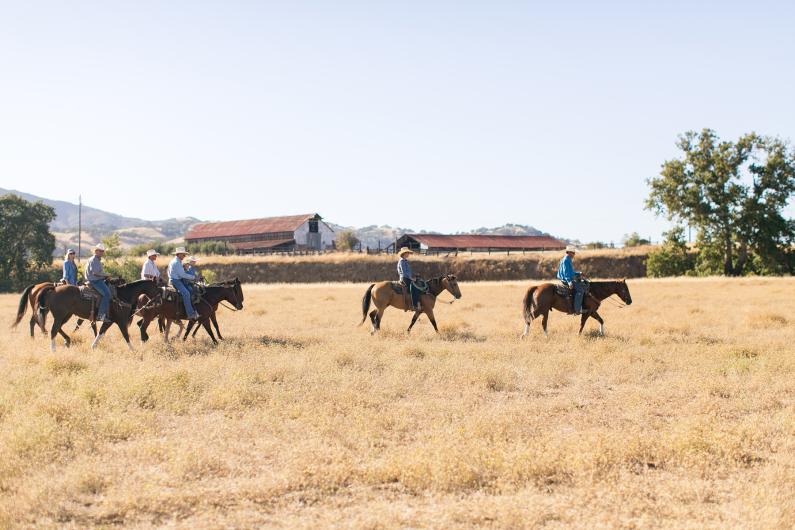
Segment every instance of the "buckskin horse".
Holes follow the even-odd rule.
[[[369,314],[372,325],[371,334],[379,330],[383,314],[387,307],[391,306],[403,310],[410,309],[410,301],[408,308],[402,289],[404,288],[399,282],[385,281],[369,285],[364,295],[362,302],[362,321],[357,325],[361,326],[367,318],[371,302],[375,305],[375,309]],[[407,331],[408,334],[417,320],[423,312],[427,315],[434,329],[438,334],[438,329],[435,319],[433,310],[438,295],[446,290],[452,294],[456,300],[462,297],[456,278],[452,273],[445,276],[428,280],[428,291],[420,296],[421,311],[415,311]]]
[[[526,338],[533,320],[541,316],[544,335],[548,337],[547,326],[549,313],[552,308],[568,314],[573,313],[573,298],[561,296],[557,291],[558,285],[553,282],[530,286],[527,290],[523,302],[523,314],[525,322],[525,326],[522,338]],[[602,301],[613,295],[617,295],[626,305],[631,305],[632,299],[626,281],[622,280],[591,281],[589,290],[583,301],[583,310],[579,332],[581,334],[588,318],[594,318],[600,325],[599,331],[600,335],[604,335],[604,319],[597,313]]]
[[[68,348],[72,339],[62,330],[62,326],[74,315],[84,319],[89,319],[94,311],[92,307],[94,302],[83,298],[78,287],[69,285],[63,285],[50,290],[45,290],[41,293],[38,303],[48,307],[53,316],[53,324],[50,331],[51,341],[51,350],[55,352],[55,337],[58,333],[63,337]],[[129,349],[132,350],[128,332],[128,328],[132,315],[134,303],[140,295],[144,294],[152,298],[158,295],[158,289],[155,280],[139,280],[118,286],[116,290],[118,299],[125,303],[124,307],[112,300],[110,306],[109,317],[112,322],[103,322],[96,337],[92,343],[94,349],[112,324],[116,324],[119,328]]]
[[[237,277],[232,280],[210,285],[205,288],[201,301],[194,306],[199,314],[198,321],[189,321],[188,328],[183,337],[184,341],[196,322],[202,325],[214,343],[218,344],[210,326],[210,321],[214,323],[220,338],[215,312],[220,302],[226,301],[233,305],[236,310],[242,310],[244,298],[240,281]],[[156,318],[165,318],[164,339],[167,343],[170,327],[172,321],[179,321],[184,318],[184,309],[180,307],[178,311],[177,303],[163,303],[140,311],[142,317],[137,324],[140,329],[142,342],[146,342],[149,338],[147,331],[148,325]],[[139,308],[148,302],[148,298],[141,296],[138,301]]]

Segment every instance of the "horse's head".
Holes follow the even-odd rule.
[[[453,274],[448,274],[442,278],[441,282],[443,287],[451,293],[456,299],[460,299],[462,296],[458,285],[456,276]]]
[[[617,281],[617,286],[616,293],[626,305],[632,305],[632,299],[629,290],[628,286],[625,279]]]
[[[223,292],[223,298],[234,306],[238,310],[243,310],[243,294],[241,284],[237,277],[233,281],[224,283]]]

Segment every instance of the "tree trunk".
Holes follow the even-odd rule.
[[[740,245],[738,252],[737,260],[734,268],[735,276],[739,276],[743,274],[745,264],[746,264],[748,256],[748,249],[747,242],[743,241]]]
[[[729,276],[734,276],[735,274],[733,263],[733,245],[730,234],[724,238],[724,275]]]

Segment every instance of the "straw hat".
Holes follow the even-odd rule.
[[[71,254],[75,254],[75,250],[70,248],[71,249],[68,249],[65,255],[66,256],[68,257]]]
[[[188,262],[191,263],[196,263],[200,260],[199,259],[193,256],[191,256],[188,258]]]
[[[153,256],[159,256],[160,254],[154,249],[150,249],[146,251],[147,258]]]
[[[94,247],[94,250],[105,251],[106,251],[106,248],[101,242]]]
[[[186,248],[184,247],[176,247],[175,252],[174,250],[174,255],[183,254],[187,254]]]
[[[573,245],[567,245],[565,250],[568,254],[569,252],[573,253],[576,253],[576,247]]]
[[[402,257],[405,254],[413,254],[414,252],[410,249],[407,247],[403,247],[399,250],[398,255]]]

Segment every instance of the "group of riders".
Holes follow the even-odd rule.
[[[573,259],[576,253],[576,246],[568,245],[565,250],[565,255],[560,261],[556,278],[572,291],[574,295],[573,306],[573,313],[577,315],[583,314],[583,300],[587,290],[588,282],[582,272],[574,270]],[[398,251],[399,259],[397,269],[400,282],[411,296],[412,310],[421,311],[419,300],[423,291],[422,287],[417,285],[408,258],[413,252],[409,247],[403,247]]]
[[[167,269],[168,281],[171,286],[179,292],[184,304],[187,320],[198,320],[199,316],[192,303],[192,297],[194,289],[194,283],[202,279],[201,274],[194,268],[199,259],[192,256],[188,257],[188,253],[184,247],[177,247]],[[88,261],[85,268],[85,279],[100,296],[99,307],[96,320],[103,322],[112,322],[108,317],[108,313],[111,300],[111,293],[106,280],[111,276],[106,274],[103,268],[102,259],[106,251],[105,245],[97,244],[93,249],[93,255]],[[160,283],[162,279],[161,273],[156,264],[156,260],[160,255],[155,249],[151,249],[146,252],[147,257],[143,264],[141,272],[141,280],[152,280]],[[64,259],[62,283],[78,286],[78,274],[74,249],[68,249]]]

